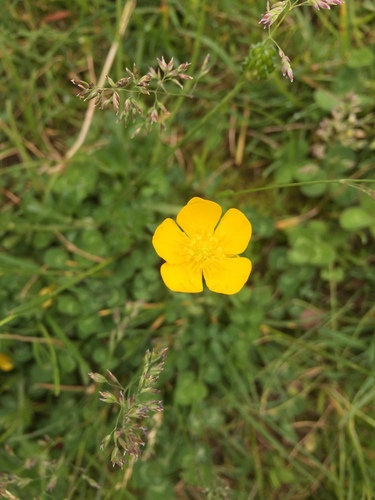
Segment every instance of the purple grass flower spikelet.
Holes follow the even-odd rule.
[[[158,123],[161,132],[166,128],[166,121],[170,114],[161,100],[156,97],[154,105],[150,108],[148,102],[143,102],[143,96],[149,96],[153,94],[157,96],[161,93],[167,96],[171,92],[166,84],[172,83],[180,89],[184,89],[184,83],[194,78],[186,73],[192,63],[185,62],[175,66],[173,57],[167,62],[163,56],[157,59],[158,66],[154,68],[150,67],[146,74],[141,75],[134,63],[131,69],[125,68],[126,76],[121,77],[116,83],[108,74],[106,78],[109,86],[99,87],[83,80],[71,79],[72,83],[80,88],[80,92],[76,95],[83,101],[93,100],[94,106],[100,109],[112,109],[117,117],[117,123],[123,122],[126,126],[131,122],[141,122],[131,137],[135,137],[141,130],[147,133],[151,130],[153,124]],[[205,72],[209,70],[204,67]],[[199,77],[203,76],[202,72]]]
[[[344,4],[344,0],[309,0],[309,2],[314,8],[318,10],[321,8],[330,10],[331,6],[335,6],[337,5]]]
[[[88,374],[91,379],[98,383],[105,383],[107,380],[104,376],[98,373],[93,373],[91,372]]]
[[[267,3],[267,10],[263,15],[260,21],[259,20],[259,24],[264,24],[264,28],[268,28],[274,23],[281,13],[285,8],[287,2],[285,1],[281,1],[274,4],[271,9],[268,1]]]
[[[115,393],[104,391],[99,391],[101,402],[114,405],[113,409],[118,412],[116,427],[102,439],[100,447],[103,451],[111,441],[113,446],[111,456],[112,466],[117,466],[121,468],[128,463],[128,459],[137,460],[140,455],[145,444],[143,437],[147,438],[149,429],[143,425],[148,421],[150,426],[155,425],[154,420],[150,420],[150,413],[159,413],[163,411],[163,401],[142,396],[146,394],[151,395],[161,391],[154,387],[163,369],[167,348],[158,351],[147,350],[144,359],[143,371],[137,388],[130,394],[128,389],[123,387],[115,375],[110,371],[106,370],[106,377],[98,373],[89,373],[90,378],[98,383],[106,382],[115,388]]]
[[[269,29],[277,21],[276,27],[283,22],[287,14],[295,8],[305,5],[309,5],[317,10],[324,9],[330,10],[332,6],[341,5],[345,3],[344,0],[308,0],[291,2],[290,0],[279,1],[270,6],[270,1],[267,0],[267,9],[258,23]],[[244,69],[254,78],[259,77],[260,73],[258,66],[262,65],[258,62],[261,47],[252,46],[248,57],[244,62]],[[293,83],[293,71],[291,66],[289,57],[286,55],[274,39],[270,31],[268,40],[271,40],[279,50],[279,55],[281,59],[282,71],[283,76],[287,77]],[[263,63],[266,62],[265,59],[262,54]],[[275,31],[275,26],[272,30]],[[251,74],[249,70],[252,70]]]
[[[290,79],[291,82],[293,82],[293,72],[290,64],[290,60],[288,56],[280,49],[279,50],[279,55],[281,59],[282,67],[282,74]]]

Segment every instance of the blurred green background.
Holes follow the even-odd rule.
[[[15,499],[280,499],[371,499],[375,497],[375,333],[375,175],[375,64],[375,9],[372,1],[354,2],[320,11],[308,6],[294,9],[272,35],[291,60],[295,82],[284,79],[276,53],[275,70],[266,80],[256,81],[254,72],[242,69],[252,55],[251,46],[268,38],[259,21],[266,8],[265,1],[217,0],[140,0],[131,14],[124,36],[117,35],[125,2],[109,0],[3,1],[0,37],[0,354],[0,497]],[[206,290],[200,295],[176,294],[166,289],[159,275],[160,260],[150,244],[154,229],[167,217],[174,217],[193,195],[241,209],[253,223],[253,238],[245,255],[253,261],[253,271],[245,288],[235,296],[216,295]],[[109,75],[117,82],[135,62],[142,76],[162,58],[191,63],[183,90],[170,86],[162,100],[171,113],[162,132],[156,124],[132,138],[142,117],[125,127],[110,110],[96,110],[84,142],[71,157],[67,154],[76,144],[89,104],[79,100],[71,78],[95,83],[115,41],[119,43]],[[165,409],[143,422],[150,432],[142,457],[122,470],[110,464],[111,449],[99,450],[100,441],[116,426],[117,409],[100,401],[98,391],[108,388],[90,380],[87,373],[111,370],[124,386],[138,378],[146,349],[169,348],[158,386]],[[277,188],[272,186],[343,178],[348,180]],[[197,79],[208,53],[210,72]],[[139,96],[145,115],[153,99]]]

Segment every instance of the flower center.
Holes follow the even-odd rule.
[[[203,267],[206,261],[213,258],[221,256],[223,252],[219,242],[217,238],[211,233],[199,233],[191,237],[186,248],[187,253],[189,257],[189,261],[199,266],[199,267]]]

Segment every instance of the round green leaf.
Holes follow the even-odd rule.
[[[93,351],[93,358],[97,363],[101,364],[108,361],[108,349],[104,347],[96,347]]]
[[[190,405],[195,403],[205,398],[208,391],[206,385],[196,379],[194,373],[190,371],[180,373],[175,393],[175,400],[178,404],[183,405]]]
[[[311,263],[311,261],[314,257],[315,253],[314,245],[312,243],[311,239],[303,237],[299,237],[295,242],[292,249],[288,253],[288,259],[291,264],[302,265],[307,263]]]
[[[320,275],[323,280],[328,281],[333,281],[338,283],[343,281],[345,277],[345,273],[343,269],[344,268],[338,267],[337,268],[331,269],[326,268],[321,270]]]
[[[71,316],[76,316],[80,314],[81,312],[81,306],[79,302],[74,296],[69,294],[64,294],[66,295],[60,295],[58,298],[57,305],[59,312]]]
[[[79,245],[83,250],[94,255],[100,255],[100,256],[108,254],[108,246],[103,236],[99,231],[93,230],[89,230],[83,232],[80,238]]]
[[[340,101],[338,97],[332,93],[329,92],[324,90],[317,90],[314,94],[314,99],[316,103],[319,108],[325,111],[330,111],[339,104]]]
[[[44,257],[44,263],[51,267],[56,268],[64,268],[66,267],[66,263],[69,258],[67,252],[66,253],[63,249],[55,248],[50,248],[45,252]]]
[[[76,368],[76,361],[72,355],[67,351],[62,351],[59,355],[59,364],[61,368],[64,373],[72,373]]]
[[[311,264],[318,266],[325,266],[334,262],[336,255],[335,249],[332,247],[331,243],[327,242],[319,241],[321,242],[314,242],[314,255],[311,260]]]
[[[87,166],[76,165],[65,170],[63,174],[58,177],[52,188],[53,192],[62,195],[65,199],[69,199],[70,201],[78,203],[84,199],[95,190],[95,186],[98,175],[98,171],[95,169],[88,169]]]
[[[311,163],[302,166],[296,171],[294,176],[298,181],[302,182],[317,181],[326,179],[326,174],[316,165]],[[300,188],[303,193],[307,196],[312,197],[316,197],[320,196],[325,192],[327,185],[323,183],[321,184],[314,184],[302,186]]]
[[[348,231],[356,231],[370,226],[373,220],[372,218],[366,211],[359,207],[351,207],[344,210],[340,216],[339,220],[340,226],[344,229]]]
[[[214,383],[218,383],[221,379],[222,375],[222,371],[218,365],[210,363],[211,364],[206,365],[204,371],[203,376],[206,382],[216,384]]]
[[[22,235],[14,234],[13,235],[2,238],[1,244],[4,249],[9,250],[16,246],[18,244],[22,241]]]
[[[353,49],[349,55],[347,64],[351,68],[358,68],[373,65],[374,55],[371,49],[365,46],[358,49]]]
[[[83,318],[78,321],[78,329],[79,337],[82,338],[86,338],[93,334],[97,333],[100,329],[101,325],[101,320],[99,316],[94,314],[88,317],[84,318]]]
[[[45,248],[50,245],[55,237],[53,233],[51,232],[36,232],[33,238],[33,245],[35,249],[41,249]]]

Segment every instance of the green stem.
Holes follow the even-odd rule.
[[[48,345],[51,357],[51,362],[53,369],[54,389],[54,393],[57,397],[60,393],[60,373],[55,349],[51,342]],[[45,325],[38,321],[38,326],[43,336],[47,339],[52,339]]]
[[[331,184],[336,183],[350,185],[354,183],[369,183],[374,182],[369,179],[327,179],[325,180],[305,181],[290,183],[286,183],[266,186],[236,191],[230,190],[225,190],[219,194],[220,197],[233,196],[250,193],[275,189],[280,189],[284,188],[304,186],[308,185],[323,184]]]
[[[64,331],[59,325],[57,321],[50,315],[46,312],[45,318],[47,322],[55,337],[57,337],[63,344],[65,349],[69,350],[70,355],[76,360],[81,376],[81,378],[84,384],[88,384],[88,374],[90,371],[90,367],[86,361],[81,354],[79,349],[73,341],[68,337]]]

